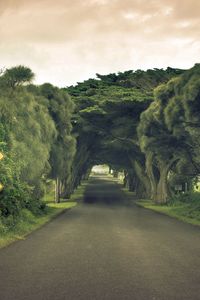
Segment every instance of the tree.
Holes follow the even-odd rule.
[[[159,87],[155,92],[155,100],[146,111],[142,114],[140,123],[138,128],[138,132],[141,149],[145,153],[146,161],[146,170],[151,183],[152,197],[156,202],[166,203],[169,199],[170,195],[169,185],[168,182],[171,175],[175,176],[184,166],[188,170],[186,175],[191,176],[191,172],[195,177],[199,172],[199,152],[200,148],[199,139],[199,121],[200,84],[199,80],[200,68],[198,64],[195,67],[185,72],[178,77]]]
[[[84,171],[93,164],[106,161],[108,165],[110,165],[117,170],[123,170],[127,175],[128,185],[137,192],[138,197],[143,197],[148,196],[150,188],[149,179],[145,172],[145,156],[140,149],[137,134],[137,127],[140,121],[140,116],[143,111],[147,109],[153,100],[153,89],[160,83],[166,82],[175,75],[182,73],[182,70],[174,69],[161,70],[155,69],[156,70],[140,71],[128,71],[123,73],[104,75],[97,74],[97,79],[90,79],[82,83],[78,83],[77,86],[66,89],[72,97],[76,105],[75,113],[73,118],[74,126],[74,132],[77,136],[77,152],[73,166],[74,177],[80,178],[76,181],[75,187],[80,181]],[[121,159],[125,157],[128,159]]]
[[[40,93],[48,100],[48,104],[47,104],[50,115],[54,121],[56,127],[57,133],[57,137],[54,142],[52,146],[50,158],[51,171],[51,175],[55,180],[56,184],[55,199],[56,202],[59,202],[61,196],[65,197],[69,197],[71,193],[71,189],[70,185],[71,181],[71,170],[74,154],[75,156],[75,145],[76,147],[75,139],[71,133],[72,129],[71,120],[71,115],[74,109],[74,105],[70,97],[65,91],[46,83],[40,87]]]
[[[17,86],[22,85],[26,83],[30,83],[34,78],[35,75],[34,74],[31,70],[30,68],[20,65],[19,66],[13,67],[4,71],[2,77],[1,75],[1,79],[6,86],[10,88],[13,88]]]

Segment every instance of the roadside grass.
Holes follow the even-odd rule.
[[[128,202],[130,205],[135,204],[142,207],[164,214],[182,221],[193,225],[200,226],[200,192],[185,193],[183,194],[176,195],[171,199],[167,205],[161,205],[155,204],[152,200],[144,199],[137,200],[135,192],[130,191],[122,185],[121,181],[117,181],[121,186],[122,191],[126,194]]]
[[[198,193],[194,193],[190,194],[187,194],[176,196],[169,203],[165,205],[159,205],[150,200],[144,200],[142,199],[136,202],[138,205],[169,216],[190,224],[200,226],[200,194]]]
[[[35,230],[39,228],[48,222],[67,209],[75,207],[82,197],[85,189],[86,184],[84,183],[75,191],[70,200],[66,200],[62,199],[60,203],[54,203],[54,196],[52,191],[44,197],[43,200],[46,204],[44,212],[39,215],[36,215],[26,209],[23,209],[20,214],[17,218],[10,217],[2,219],[0,216],[0,248],[4,247],[15,241],[25,239],[26,236]]]

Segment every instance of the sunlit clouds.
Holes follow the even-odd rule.
[[[60,86],[70,85],[93,76],[97,73],[108,73],[132,69],[163,68],[168,66],[184,68],[188,68],[200,60],[200,0],[194,0],[113,0],[56,0],[28,0],[0,0],[0,67],[8,67],[12,65],[23,64],[30,66],[36,74],[36,84],[48,81]]]

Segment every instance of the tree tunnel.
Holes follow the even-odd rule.
[[[55,185],[55,199],[58,203],[61,198],[68,199],[73,192],[80,184],[83,179],[87,179],[93,166],[105,164],[113,170],[115,177],[119,171],[124,174],[124,185],[134,192],[137,198],[151,198],[157,203],[165,203],[178,191],[175,187],[187,187],[187,191],[192,189],[200,176],[200,138],[199,134],[200,112],[200,94],[199,90],[200,64],[188,70],[182,70],[169,68],[165,70],[156,69],[144,71],[128,71],[116,74],[102,75],[97,74],[97,78],[88,80],[73,86],[61,89],[48,83],[37,86],[29,83],[34,75],[30,69],[23,66],[14,67],[1,72],[0,77],[1,96],[0,101],[1,108],[0,113],[1,120],[0,133],[1,138],[0,149],[5,158],[1,162],[2,183],[5,188],[1,191],[0,200],[0,211],[5,217],[18,212],[24,207],[41,210],[43,205],[41,200],[48,188],[48,182]],[[14,203],[7,203],[7,199],[12,199],[13,194],[17,196]]]
[[[152,70],[120,73],[103,76],[97,74],[97,79],[91,79],[67,89],[75,103],[76,107],[73,117],[73,131],[77,138],[77,149],[72,168],[72,189],[78,186],[82,179],[87,177],[94,165],[106,164],[116,172],[120,171],[124,173],[124,185],[134,192],[138,198],[150,198],[157,202],[165,203],[174,189],[174,182],[179,181],[181,177],[181,170],[185,166],[196,176],[199,172],[198,154],[191,151],[191,147],[196,147],[192,136],[194,134],[194,124],[192,134],[189,127],[185,128],[184,113],[181,119],[177,119],[176,112],[185,109],[185,118],[190,118],[191,123],[196,122],[188,111],[189,107],[175,101],[174,94],[178,98],[185,90],[185,85],[188,81],[188,94],[190,88],[189,84],[190,78],[185,71],[181,70],[168,68],[167,70]],[[194,88],[198,78],[199,65],[187,72],[193,74]],[[198,101],[198,96],[193,95],[194,101]],[[173,105],[177,106],[177,110],[173,111]],[[175,88],[179,83],[180,89]],[[180,133],[177,128],[181,128]]]

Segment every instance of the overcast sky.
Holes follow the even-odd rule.
[[[200,61],[200,0],[0,0],[0,67],[7,67],[22,64],[30,67],[36,75],[35,83],[50,82],[59,86],[66,86],[95,76],[95,73],[105,74],[120,71],[153,68],[164,68],[168,66],[182,68],[188,68]]]

